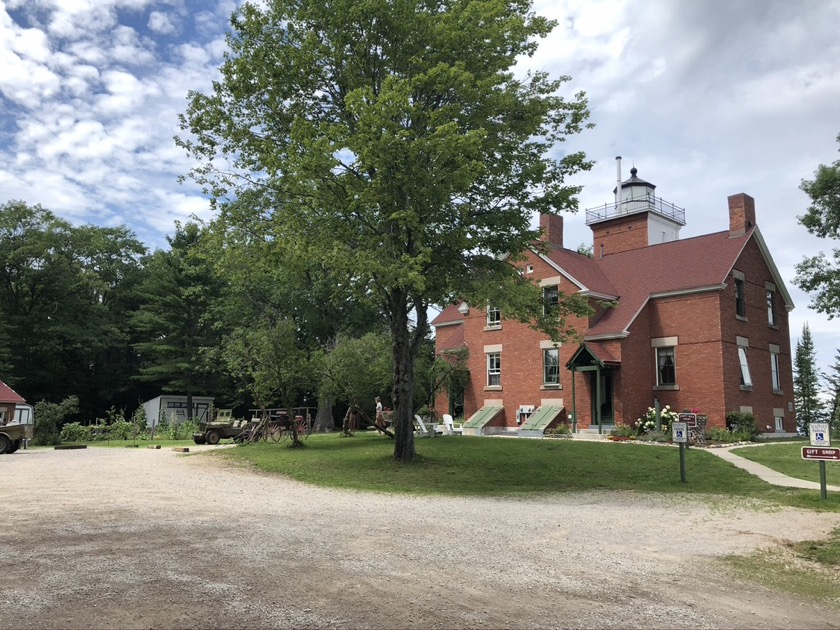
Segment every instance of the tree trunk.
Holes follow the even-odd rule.
[[[352,435],[349,425],[349,420],[352,408],[352,406],[349,406],[346,412],[342,422],[342,433],[344,437],[348,437]]]
[[[412,419],[415,357],[413,352],[407,305],[407,297],[404,292],[396,291],[391,295],[391,333],[393,345],[393,355],[395,375],[393,392],[395,445],[394,460],[400,462],[411,462],[416,456],[413,426]]]
[[[330,432],[334,429],[333,408],[333,396],[330,394],[322,394],[318,399],[318,405],[316,415],[314,422],[313,431],[318,432]]]

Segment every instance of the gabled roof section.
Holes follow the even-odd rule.
[[[626,334],[632,322],[650,298],[661,295],[720,290],[744,248],[755,232],[754,228],[743,235],[733,237],[726,231],[654,245],[609,255],[597,261],[600,267],[613,285],[621,288],[619,300],[615,307],[606,311],[598,321],[586,332],[586,337],[616,337]],[[768,254],[764,254],[769,266],[774,269]]]
[[[619,294],[600,267],[597,261],[583,254],[551,244],[546,254],[539,254],[543,259],[555,268],[559,272],[567,277],[583,291],[609,296],[615,296]]]
[[[754,232],[756,242],[765,261],[769,268],[774,279],[774,283],[778,292],[782,295],[787,311],[793,310],[794,306],[793,301],[775,264],[760,230],[756,225]]]
[[[788,311],[795,306],[758,227],[753,227],[744,234],[732,237],[728,230],[686,239],[682,239],[608,255],[600,259],[595,259],[555,245],[550,245],[547,251],[538,255],[560,273],[585,292],[607,299],[615,299],[614,307],[606,310],[597,321],[585,334],[586,342],[626,336],[631,324],[650,299],[671,294],[683,294],[722,290],[737,260],[750,240],[754,238]],[[464,321],[455,304],[446,308],[431,322],[435,327],[460,324]]]
[[[450,325],[463,324],[464,317],[458,310],[458,304],[451,304],[442,310],[430,323],[431,326],[438,327]]]
[[[596,364],[600,367],[615,366],[621,364],[620,360],[616,358],[600,342],[587,341],[582,344],[569,360],[566,365],[568,368],[588,366]]]
[[[0,380],[0,403],[6,403],[23,404],[27,401],[18,394],[10,387]]]

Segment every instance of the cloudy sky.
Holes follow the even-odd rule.
[[[840,326],[808,309],[809,298],[793,286],[794,266],[804,255],[833,246],[809,236],[796,220],[809,203],[797,186],[820,164],[836,160],[840,127],[840,3],[836,0],[645,0],[536,0],[536,11],[557,20],[558,26],[528,66],[573,77],[568,89],[587,91],[596,128],[568,141],[569,149],[583,149],[596,163],[594,170],[574,180],[584,186],[581,209],[609,202],[615,182],[615,156],[622,155],[625,178],[632,164],[664,199],[686,209],[685,237],[728,228],[727,196],[742,191],[756,198],[757,220],[797,305],[790,319],[793,345],[807,320],[815,337],[820,365],[827,366],[840,346]],[[225,50],[224,35],[237,0],[0,0],[0,203],[13,198],[38,203],[76,224],[127,225],[150,247],[162,246],[176,219],[210,216],[207,202],[194,185],[177,183],[192,165],[173,141],[188,90],[207,91]],[[566,218],[566,245],[572,247],[592,240],[582,214]]]

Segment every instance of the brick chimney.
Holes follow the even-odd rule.
[[[749,230],[756,225],[755,201],[752,197],[744,193],[728,196],[730,227],[730,237],[740,236],[744,234]]]
[[[563,248],[563,217],[560,215],[540,214],[540,227],[541,231],[540,240]]]

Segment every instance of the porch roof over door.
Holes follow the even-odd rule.
[[[599,342],[583,342],[572,356],[565,366],[569,369],[580,369],[597,367],[601,368],[610,367],[620,367],[621,363],[620,359],[615,358],[603,344]]]

